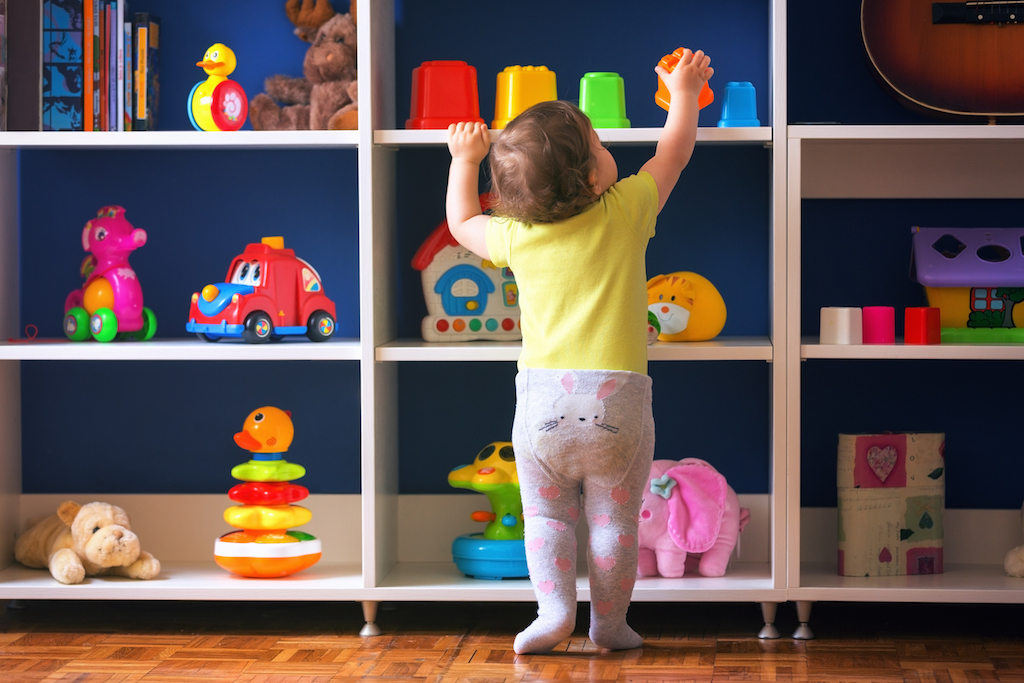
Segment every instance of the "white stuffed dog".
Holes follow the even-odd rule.
[[[37,568],[48,568],[55,579],[64,584],[79,584],[88,576],[110,574],[139,579],[152,579],[160,573],[160,562],[149,553],[141,550],[139,538],[131,529],[129,518],[122,508],[104,502],[95,502],[83,505],[67,500],[59,506],[57,513],[30,526],[17,541],[15,547],[15,560],[27,566]]]

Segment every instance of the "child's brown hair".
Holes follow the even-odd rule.
[[[549,223],[566,219],[579,213],[597,198],[589,182],[591,173],[596,167],[591,142],[592,126],[588,117],[576,105],[563,101],[548,101],[534,105],[517,116],[508,124],[490,150],[490,166],[494,214],[529,223]]]

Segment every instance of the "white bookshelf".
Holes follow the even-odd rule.
[[[483,503],[463,497],[431,496],[429,514],[408,515],[415,496],[398,495],[398,374],[402,363],[495,361],[514,364],[522,347],[517,343],[432,344],[398,337],[396,151],[445,145],[445,131],[405,131],[396,124],[394,3],[358,0],[360,128],[356,131],[98,133],[0,132],[0,340],[0,357],[0,413],[7,417],[5,437],[0,443],[0,599],[249,600],[330,600],[362,602],[370,623],[380,600],[464,600],[533,601],[527,580],[485,581],[463,577],[448,558],[452,533],[436,521],[430,534],[409,533],[410,520],[447,518]],[[315,361],[359,363],[361,491],[333,521],[347,535],[332,544],[344,552],[287,579],[257,580],[233,577],[209,560],[196,559],[195,538],[173,537],[158,553],[164,568],[158,581],[144,582],[100,577],[78,586],[60,586],[46,572],[13,565],[13,541],[25,520],[53,503],[21,492],[20,361],[133,361]],[[263,345],[178,339],[102,344],[44,340],[26,341],[19,325],[17,149],[125,150],[340,149],[353,151],[358,163],[359,336],[320,344],[291,341]],[[770,363],[768,493],[757,498],[757,517],[740,540],[748,548],[722,578],[639,579],[634,599],[649,602],[721,601],[761,603],[768,618],[777,604],[787,601],[787,508],[788,366],[801,360],[789,354],[787,318],[787,194],[785,2],[770,1],[768,32],[770,36],[770,121],[757,128],[699,128],[697,145],[770,147],[769,279],[770,333],[762,337],[725,337],[698,343],[656,343],[648,349],[652,363],[739,362]],[[600,129],[600,139],[609,144],[655,146],[660,129]],[[126,507],[134,514],[141,509],[143,527],[157,519],[165,505],[189,502],[192,497],[175,495],[149,505],[133,498]],[[204,517],[193,524],[213,541],[219,517],[209,509],[230,505],[226,495],[203,501]],[[328,513],[315,514],[310,531],[324,537],[314,526],[326,523]],[[590,599],[586,578],[579,577],[580,599]],[[431,550],[424,556],[415,544],[426,539]],[[642,10],[661,13],[664,8],[652,2]],[[95,495],[117,503],[118,497],[100,492]]]
[[[892,345],[823,345],[817,336],[801,336],[801,214],[802,199],[972,198],[1024,198],[1024,168],[1019,161],[1024,150],[1024,125],[936,125],[901,126],[801,125],[788,127],[787,229],[788,242],[787,337],[794,342],[787,347],[787,485],[788,597],[795,602],[801,623],[808,621],[813,601],[996,603],[1024,603],[1024,581],[1005,575],[1001,557],[1020,540],[1020,510],[946,511],[946,525],[944,574],[862,578],[837,575],[835,510],[801,509],[801,371],[803,363],[822,360],[858,362],[891,362],[895,374],[901,361],[1024,361],[1024,346],[1011,344],[967,344],[907,345],[900,338]],[[951,523],[969,516],[971,526],[951,534]]]

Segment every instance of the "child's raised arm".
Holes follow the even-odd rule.
[[[686,48],[674,70],[670,72],[659,65],[654,68],[670,93],[670,101],[667,119],[657,145],[655,156],[640,169],[652,175],[658,188],[660,213],[692,154],[696,139],[698,116],[698,96],[705,82],[709,80],[715,71],[709,65],[711,59],[699,50],[695,53]]]
[[[489,152],[490,136],[486,124],[475,122],[451,124],[448,129],[448,147],[452,157],[450,168],[446,198],[446,216],[450,232],[460,244],[485,260],[490,258],[486,243],[485,230],[489,217],[483,214],[480,207],[478,182],[480,164]]]

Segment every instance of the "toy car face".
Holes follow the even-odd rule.
[[[304,335],[315,341],[327,341],[336,329],[335,304],[324,295],[321,277],[309,263],[295,256],[293,250],[283,248],[283,240],[268,238],[262,243],[248,245],[242,254],[233,259],[224,282],[206,285],[201,291],[193,294],[186,330],[208,341],[215,341],[223,337],[239,337],[248,342],[258,343],[291,335]]]

